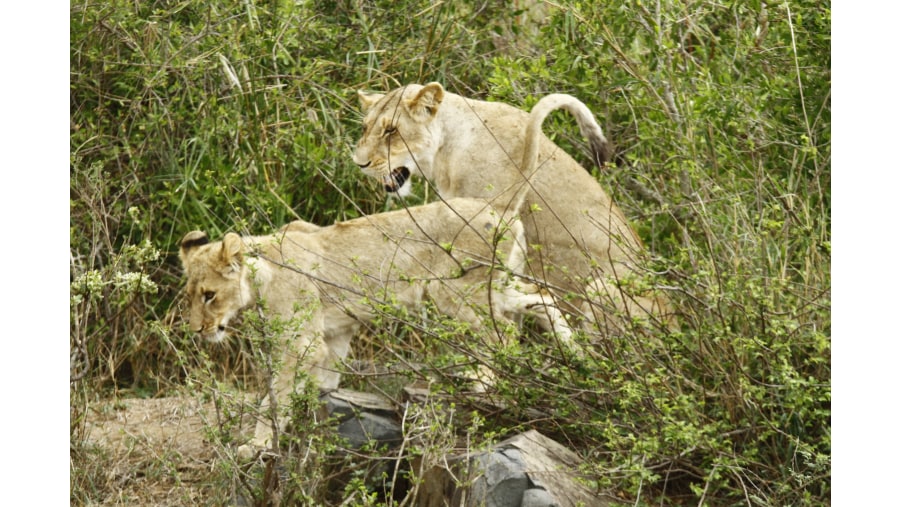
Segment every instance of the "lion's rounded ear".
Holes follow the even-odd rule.
[[[441,84],[437,82],[431,82],[423,86],[423,87],[414,98],[407,103],[411,113],[419,115],[425,113],[428,117],[432,117],[436,114],[444,96],[444,90]]]
[[[190,251],[196,247],[204,245],[208,243],[209,239],[207,235],[204,231],[195,230],[188,233],[184,236],[180,243],[180,257],[183,263],[185,261]]]
[[[222,261],[227,264],[237,267],[242,263],[243,259],[242,252],[244,248],[243,242],[240,236],[233,232],[229,232],[224,236],[222,243]]]
[[[359,90],[358,95],[362,112],[365,113],[380,100],[384,97],[384,94],[376,93],[369,93]]]

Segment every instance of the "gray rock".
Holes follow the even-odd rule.
[[[370,441],[374,440],[380,444],[386,444],[391,448],[399,445],[403,438],[401,426],[391,419],[368,413],[361,413],[357,416],[350,417],[339,425],[338,431],[341,436],[347,439],[349,446],[354,449],[358,449]]]
[[[521,503],[521,507],[560,507],[560,505],[552,495],[544,489],[533,488],[524,491]]]
[[[338,433],[347,439],[349,447],[353,449],[358,449],[370,441],[374,440],[380,444],[385,444],[389,447],[394,447],[402,441],[403,437],[401,425],[395,420],[395,409],[388,399],[372,394],[339,389],[323,395],[322,399],[324,403],[328,414],[337,418],[339,422]]]
[[[361,412],[370,413],[387,417],[393,417],[396,413],[396,409],[390,400],[375,394],[352,391],[344,389],[337,389],[323,394],[321,398],[325,405],[329,414],[334,415],[342,419],[349,417]]]
[[[525,464],[519,452],[513,448],[496,452],[481,454],[474,459],[475,471],[481,471],[481,476],[476,479],[472,485],[469,505],[484,505],[488,507],[520,507],[524,491],[529,488],[529,482],[525,469]]]
[[[447,462],[449,468],[435,466],[424,474],[416,506],[421,507],[575,507],[605,507],[611,505],[609,501],[602,498],[579,480],[578,466],[581,461],[574,452],[535,431],[528,431],[501,442],[488,451],[448,457]]]

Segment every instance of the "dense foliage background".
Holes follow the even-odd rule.
[[[683,315],[681,332],[641,329],[606,342],[602,358],[572,374],[563,362],[535,377],[526,350],[498,359],[509,373],[498,388],[519,408],[483,431],[494,436],[530,427],[529,409],[551,414],[555,434],[576,445],[599,489],[617,491],[626,503],[670,504],[821,505],[830,497],[831,243],[830,3],[814,2],[495,2],[489,1],[173,2],[74,2],[70,8],[70,188],[72,415],[73,463],[84,464],[98,457],[79,446],[86,402],[97,397],[147,395],[178,391],[202,372],[240,386],[255,368],[245,342],[223,349],[206,349],[183,329],[177,242],[187,232],[201,227],[215,238],[230,230],[265,234],[297,216],[322,225],[395,207],[375,181],[364,178],[349,158],[361,128],[355,90],[385,90],[410,82],[441,81],[448,90],[470,97],[509,103],[527,110],[545,93],[570,92],[591,107],[616,149],[616,168],[592,172],[622,207],[654,256],[654,265]],[[590,169],[590,158],[570,118],[560,113],[544,125],[549,135]],[[103,486],[87,473],[72,475],[72,501],[86,502],[103,496]],[[420,186],[423,201],[434,194]],[[386,347],[410,348],[400,340]]]

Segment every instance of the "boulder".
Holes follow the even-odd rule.
[[[383,444],[391,448],[397,446],[403,439],[402,429],[396,418],[396,410],[392,403],[385,398],[374,394],[352,391],[344,389],[339,389],[323,394],[322,399],[329,415],[338,418],[338,433],[347,440],[348,446],[352,449],[358,449],[370,441],[376,441],[379,445]]]
[[[581,460],[575,453],[536,431],[532,430],[515,436],[496,445],[491,450],[448,457],[449,467],[434,467],[424,474],[417,501],[419,507],[562,507],[604,507],[611,504],[579,480],[578,466]]]

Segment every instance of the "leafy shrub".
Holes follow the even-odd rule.
[[[355,91],[437,80],[459,94],[530,108],[542,94],[566,91],[586,102],[616,146],[615,167],[595,170],[571,119],[561,114],[549,119],[544,130],[594,174],[629,216],[654,257],[651,283],[668,292],[681,311],[677,332],[638,325],[621,336],[579,338],[594,343],[594,353],[581,361],[552,351],[535,335],[521,347],[498,350],[489,361],[501,372],[497,392],[510,408],[501,419],[486,421],[483,431],[494,435],[534,426],[577,445],[599,487],[613,489],[633,503],[720,503],[817,505],[830,497],[830,4],[805,0],[777,6],[766,2],[640,2],[544,4],[535,12],[491,2],[378,2],[107,2],[70,5],[71,74],[70,207],[73,443],[81,440],[87,400],[112,389],[151,394],[180,389],[199,369],[226,383],[254,387],[253,334],[224,348],[208,349],[183,329],[177,242],[188,230],[203,228],[214,238],[230,230],[265,234],[297,216],[321,225],[391,208],[376,181],[362,178],[349,156],[360,131]],[[427,360],[439,369],[476,355],[458,344],[459,333],[452,325],[408,328],[389,321],[360,344],[374,361],[400,357],[413,362],[423,357],[413,342],[425,339],[439,351]],[[73,499],[99,495],[83,482],[73,482]],[[434,197],[428,187],[419,187],[421,201]]]

